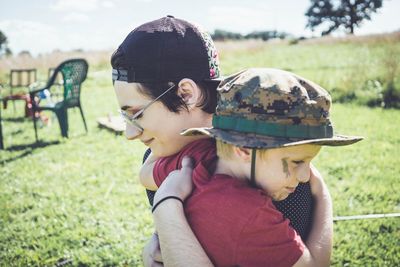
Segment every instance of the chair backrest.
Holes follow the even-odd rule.
[[[10,72],[10,82],[9,84],[11,88],[20,87],[27,87],[33,83],[37,81],[37,74],[36,69],[12,69]]]
[[[54,82],[54,84],[58,85],[62,85],[63,83],[63,79],[61,73],[59,73],[61,74],[57,76]],[[50,78],[53,74],[55,70],[55,68],[48,68],[48,77],[46,78],[50,79]]]
[[[79,59],[72,59],[62,62],[54,71],[48,82],[46,87],[50,88],[53,85],[57,84],[57,76],[61,73],[63,80],[64,93],[63,94],[64,100],[64,104],[67,107],[79,106],[80,102],[80,97],[81,85],[87,76],[88,68],[88,64],[86,60],[78,58]]]

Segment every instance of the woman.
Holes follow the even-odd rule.
[[[151,149],[154,157],[165,157],[175,154],[185,146],[201,137],[184,137],[179,135],[181,131],[188,128],[210,126],[216,103],[216,88],[220,80],[220,76],[217,52],[209,35],[190,23],[170,16],[143,24],[132,31],[113,54],[111,61],[113,72],[114,87],[122,114],[127,121],[126,134],[127,139],[131,140],[138,139]],[[311,225],[312,205],[312,198],[309,184],[304,184],[293,194],[284,201],[274,203],[301,236],[306,239]],[[321,218],[321,222],[332,224],[327,220]],[[193,233],[188,232],[186,237],[193,237]],[[164,257],[167,250],[163,249]]]

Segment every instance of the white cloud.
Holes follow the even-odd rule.
[[[247,33],[256,30],[262,29],[267,30],[274,29],[275,25],[274,18],[272,12],[264,8],[256,7],[256,6],[252,8],[248,7],[230,6],[214,6],[209,9],[207,17],[209,23],[213,29],[217,28],[236,32]]]
[[[102,7],[107,8],[113,8],[115,6],[114,2],[113,2],[109,0],[105,0],[107,1],[102,1],[101,4]]]
[[[89,12],[95,10],[99,8],[111,8],[115,7],[115,4],[113,0],[102,0],[104,1],[98,0],[57,0],[57,1],[53,3],[50,7],[54,10],[64,12],[72,11],[85,12]]]
[[[77,11],[86,12],[91,11],[96,9],[99,5],[100,4],[98,0],[59,0],[50,6],[53,10],[62,11]]]
[[[109,37],[111,33],[107,32],[92,35],[90,38],[84,38],[82,32],[76,31],[61,31],[55,26],[48,24],[41,23],[33,21],[21,20],[7,20],[5,21],[0,21],[0,27],[8,38],[10,49],[16,54],[23,50],[29,51],[32,55],[36,56],[40,53],[44,53],[51,52],[57,49],[65,51],[69,51],[73,49],[82,49],[86,50],[112,48],[116,46]]]
[[[33,21],[21,20],[6,20],[4,21],[0,21],[0,27],[4,32],[8,38],[9,42],[9,46],[14,53],[17,53],[23,50],[27,50],[35,55],[43,51],[50,51],[59,46],[62,45],[62,37],[55,27],[51,25],[37,22]]]
[[[76,12],[71,12],[73,13],[68,13],[68,14],[64,16],[63,20],[69,22],[85,22],[89,21],[89,16],[85,14]]]
[[[398,19],[387,19],[390,18],[397,18],[398,16],[399,5],[399,1],[385,1],[382,8],[376,13],[372,14],[370,21],[364,21],[361,28],[356,28],[355,31],[356,34],[380,33],[385,32],[389,32],[393,31],[400,30],[400,27]]]
[[[264,2],[258,2],[257,4],[246,6],[217,6],[209,8],[207,18],[207,28],[210,29],[217,29],[215,28],[246,34],[255,31],[265,31],[274,30],[286,32],[298,36],[307,35],[307,36],[311,35],[311,31],[305,29],[306,19],[302,12],[302,10],[306,8],[300,2],[296,2],[297,5],[289,9],[285,6],[286,2],[281,1],[276,3],[272,6]]]

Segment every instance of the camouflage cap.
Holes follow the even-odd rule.
[[[211,128],[193,128],[183,131],[182,135],[207,135],[234,145],[250,148],[269,148],[308,144],[336,146],[348,145],[360,141],[363,137],[353,136],[347,136],[334,134],[332,123],[329,119],[329,111],[331,104],[331,97],[326,90],[314,83],[292,73],[276,69],[266,68],[253,68],[228,76],[219,86],[218,104]]]

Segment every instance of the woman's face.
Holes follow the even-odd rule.
[[[128,123],[126,125],[126,138],[130,140],[138,139],[151,149],[155,156],[162,157],[172,155],[180,151],[184,146],[193,141],[191,138],[181,136],[180,132],[189,127],[190,117],[189,111],[183,110],[178,113],[170,112],[159,100],[152,104],[137,118],[137,122],[144,131],[139,131],[136,127]],[[115,81],[114,87],[120,108],[132,116],[153,100],[140,92],[141,86],[139,83],[130,83],[119,81]]]

